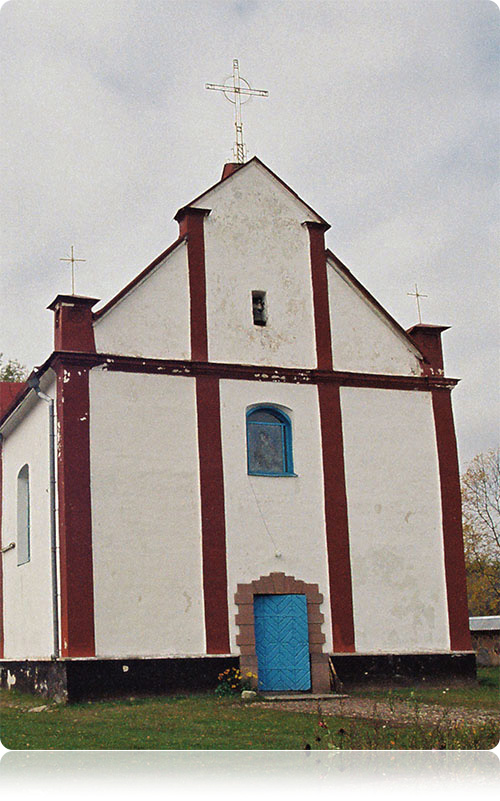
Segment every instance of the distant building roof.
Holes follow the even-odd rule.
[[[500,616],[480,616],[476,617],[469,617],[469,626],[471,631],[490,630],[500,630]]]

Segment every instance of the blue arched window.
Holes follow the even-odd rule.
[[[291,422],[288,416],[280,410],[272,406],[263,405],[252,409],[247,412],[247,442],[248,474],[253,475],[280,476],[295,475],[293,471],[292,439]]]

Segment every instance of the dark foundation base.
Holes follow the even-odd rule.
[[[474,652],[453,652],[451,653],[404,654],[332,654],[331,658],[338,677],[346,687],[367,684],[389,684],[408,685],[418,683],[430,684],[435,683],[476,681],[476,658]]]
[[[226,656],[184,658],[130,659],[28,660],[22,661],[0,660],[0,686],[4,688],[10,687],[23,692],[39,694],[59,701],[72,703],[88,699],[134,695],[168,694],[181,691],[195,692],[215,690],[219,673],[228,667],[239,667],[239,658]]]

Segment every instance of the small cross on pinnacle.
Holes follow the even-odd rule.
[[[415,286],[415,292],[411,293],[407,293],[408,296],[413,296],[416,298],[417,308],[419,321],[420,325],[422,323],[421,314],[420,304],[419,299],[422,297],[428,297],[428,295],[422,294],[418,292],[418,288],[416,283]]]
[[[67,258],[60,258],[61,261],[69,262],[71,263],[72,277],[72,295],[75,295],[75,279],[74,266],[75,262],[85,262],[87,259],[75,258],[74,255],[74,247],[72,244],[71,249],[71,257]]]
[[[266,90],[252,89],[247,81],[239,75],[239,63],[237,59],[233,59],[233,75],[227,77],[223,85],[207,83],[204,85],[206,89],[222,91],[227,100],[234,104],[235,110],[235,129],[236,133],[235,146],[233,150],[236,162],[241,164],[245,162],[245,147],[243,137],[243,129],[241,111],[241,105],[251,99],[251,96],[267,97],[270,93]],[[227,83],[232,79],[232,85]],[[241,100],[243,95],[246,100]]]

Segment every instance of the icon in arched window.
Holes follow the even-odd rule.
[[[247,439],[248,473],[255,475],[280,476],[295,475],[293,471],[292,440],[291,422],[289,417],[282,411],[272,406],[264,405],[247,411]]]

